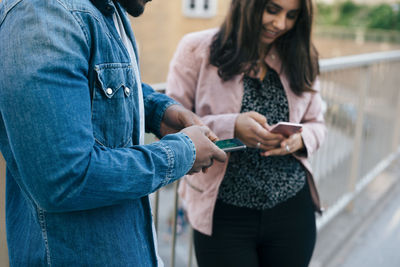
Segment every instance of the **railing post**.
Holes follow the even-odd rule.
[[[5,180],[6,174],[6,163],[0,151],[0,244],[2,244],[0,247],[0,266],[9,266],[8,253],[6,237],[5,216],[5,190],[6,178]]]
[[[153,211],[154,224],[157,235],[158,234],[158,230],[159,220],[158,216],[159,212],[159,196],[160,192],[159,190],[154,193],[154,200],[152,209]]]
[[[397,152],[399,148],[400,144],[400,103],[400,91],[397,91],[397,107],[396,112],[394,115],[395,125],[394,123],[393,140],[392,142],[393,146],[393,151],[391,152]],[[396,83],[396,81],[393,82]]]
[[[189,235],[190,233],[189,242],[189,252],[188,267],[192,267],[193,259],[193,230],[189,225]]]
[[[171,257],[171,262],[170,266],[173,267],[175,267],[175,251],[176,247],[177,229],[177,222],[178,204],[179,200],[178,191],[179,181],[176,181],[174,184],[174,207],[172,221],[172,238]]]
[[[360,160],[361,146],[363,135],[364,112],[365,108],[364,109],[368,90],[369,92],[369,87],[371,83],[371,66],[364,66],[360,68],[362,68],[362,72],[364,72],[364,79],[360,86],[357,108],[357,117],[355,133],[354,139],[353,152],[351,162],[351,167],[349,181],[349,185],[348,183],[350,193],[354,193],[356,188],[357,181],[359,174]],[[353,207],[353,200],[347,205],[347,211],[352,211]]]

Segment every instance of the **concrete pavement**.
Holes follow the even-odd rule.
[[[352,211],[345,211],[340,214],[331,222],[319,231],[317,243],[313,258],[310,267],[400,267],[400,214],[400,158],[396,158],[387,169],[383,172],[355,199]]]
[[[347,267],[374,267],[378,266],[391,267],[396,267],[400,266],[400,187],[398,183],[395,188],[385,200],[384,205],[370,215],[371,217],[355,234],[350,242],[344,244],[343,251],[332,263],[327,266],[332,267],[336,266]]]

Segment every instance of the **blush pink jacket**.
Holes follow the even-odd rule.
[[[166,93],[202,118],[203,122],[211,128],[220,139],[233,138],[235,121],[241,109],[243,90],[242,75],[238,75],[227,82],[223,82],[218,75],[216,67],[209,64],[209,48],[212,38],[216,32],[216,28],[199,32],[187,34],[180,42],[171,63],[167,80]],[[295,95],[290,89],[287,77],[280,70],[280,59],[271,51],[265,59],[269,66],[279,73],[288,101],[290,122],[303,123],[302,136],[307,153],[294,155],[304,166],[308,174],[308,183],[316,211],[321,212],[321,206],[311,171],[311,167],[306,157],[312,154],[321,144],[324,138],[326,130],[323,119],[322,102],[319,92],[319,82],[315,82],[314,88],[316,93],[304,93],[300,96]],[[199,173],[192,175],[188,175],[180,181],[179,193],[184,202],[190,222],[193,228],[207,235],[211,235],[212,229],[213,212],[220,185],[225,173],[228,161],[224,163],[214,162],[213,166],[208,169],[207,173]]]

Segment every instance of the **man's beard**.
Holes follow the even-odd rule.
[[[152,0],[117,0],[126,10],[129,14],[135,17],[137,17],[141,15],[144,12],[145,4]]]

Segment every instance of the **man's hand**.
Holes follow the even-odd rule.
[[[187,127],[195,125],[204,126],[204,124],[197,115],[180,105],[172,105],[167,108],[165,112],[161,123],[160,130],[161,136],[178,132],[183,129]],[[210,140],[214,141],[218,139],[216,135],[210,130],[208,134]]]
[[[181,132],[186,133],[193,142],[196,148],[196,158],[192,168],[187,174],[190,174],[202,171],[206,173],[206,169],[210,167],[213,163],[214,159],[223,163],[226,159],[226,153],[217,147],[214,143],[210,141],[210,136],[211,131],[208,127],[204,126],[192,126],[182,130]]]

